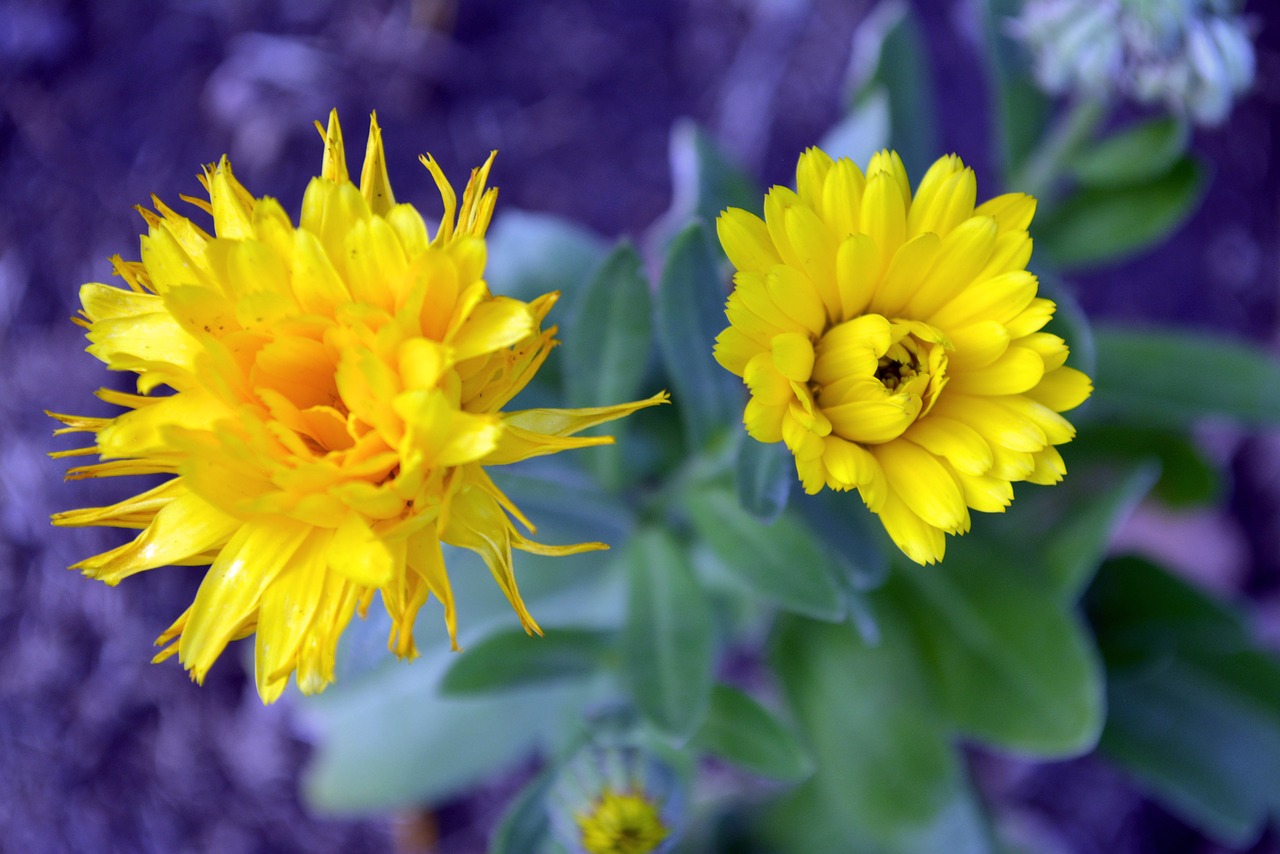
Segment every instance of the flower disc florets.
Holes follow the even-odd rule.
[[[765,198],[763,220],[741,209],[728,209],[717,222],[720,239],[737,272],[725,312],[731,324],[717,339],[715,355],[722,366],[743,378],[751,394],[743,418],[748,433],[761,442],[786,442],[806,491],[857,489],[905,554],[922,564],[942,559],[946,534],[969,530],[969,508],[999,513],[1013,500],[1011,482],[1055,483],[1066,472],[1055,446],[1073,438],[1072,426],[1058,414],[1086,400],[1092,388],[1087,376],[1065,365],[1068,349],[1061,337],[1040,331],[1053,315],[1054,303],[1037,295],[1037,279],[1025,269],[1032,247],[1027,231],[1036,202],[1023,194],[1002,195],[975,208],[976,180],[956,156],[940,158],[925,175],[914,197],[898,155],[884,151],[873,158],[865,175],[852,163],[810,148],[799,160],[796,191],[774,186]]]
[[[440,543],[471,549],[482,557],[529,632],[539,631],[520,598],[512,568],[511,548],[553,555],[605,547],[597,542],[550,547],[524,539],[510,519],[533,528],[486,474],[484,467],[609,441],[609,437],[573,438],[576,432],[664,400],[666,396],[597,409],[501,411],[537,372],[554,343],[554,330],[540,326],[558,296],[553,292],[528,303],[491,294],[484,280],[487,230],[497,193],[485,187],[493,156],[472,174],[460,204],[435,160],[422,157],[443,198],[444,214],[433,236],[413,206],[396,203],[388,180],[379,128],[373,120],[359,189],[348,178],[337,112],[330,116],[321,176],[309,183],[296,229],[275,199],[254,197],[237,182],[226,159],[203,173],[209,200],[185,199],[213,216],[214,235],[154,199],[157,213],[142,211],[150,230],[142,239],[142,262],[112,261],[128,288],[89,283],[80,290],[91,353],[113,369],[136,373],[139,395],[103,390],[99,397],[130,410],[111,419],[57,415],[69,431],[95,434],[93,446],[56,455],[99,454],[107,461],[70,470],[68,478],[160,473],[173,476],[151,490],[112,506],[57,514],[58,525],[105,525],[142,529],[136,540],[77,564],[84,573],[113,584],[134,573],[173,564],[211,564],[192,606],[161,636],[160,660],[176,653],[199,682],[230,640],[256,632],[256,680],[264,701],[278,698],[293,671],[303,692],[319,691],[333,678],[334,647],[349,618],[379,594],[394,623],[388,647],[402,657],[413,657],[413,619],[431,594],[440,599],[451,638],[455,632],[455,607]]]

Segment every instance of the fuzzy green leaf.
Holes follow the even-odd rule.
[[[653,724],[678,737],[689,737],[701,723],[707,710],[712,682],[713,630],[710,605],[690,566],[689,560],[681,545],[663,531],[652,529],[640,531],[626,548],[625,559],[629,580],[629,610],[622,638],[623,677],[637,707]]]
[[[732,687],[723,684],[714,686],[707,718],[693,739],[693,744],[745,769],[775,779],[793,781],[807,777],[814,769],[813,759],[795,733],[771,712],[750,696]]]
[[[1187,425],[1204,416],[1221,416],[1253,425],[1280,424],[1280,362],[1269,351],[1249,343],[1191,331],[1161,330],[1143,331],[1104,326],[1095,328],[1098,362],[1092,407],[1102,414],[1117,416],[1129,422],[1160,426]]]
[[[1136,124],[1099,142],[1077,155],[1072,167],[1075,177],[1086,186],[1112,187],[1143,183],[1161,176],[1185,153],[1190,136],[1187,122],[1176,117],[1166,116]]]
[[[468,648],[454,660],[442,679],[441,690],[444,695],[477,694],[588,677],[595,671],[612,647],[613,633],[593,629],[557,628],[548,629],[543,637],[531,637],[519,629],[504,630],[489,636]]]
[[[1177,161],[1167,173],[1144,184],[1088,188],[1075,194],[1040,223],[1035,231],[1038,248],[1059,268],[1079,269],[1113,262],[1136,254],[1166,239],[1192,214],[1200,202],[1206,181],[1203,167],[1188,156]]]
[[[780,516],[772,525],[765,526],[745,511],[727,490],[711,488],[689,495],[687,508],[701,537],[709,544],[729,573],[751,591],[786,610],[823,620],[841,620],[845,613],[845,605],[830,556],[803,523],[789,515]]]
[[[669,250],[659,286],[657,305],[657,332],[660,349],[672,387],[673,402],[682,422],[690,449],[700,451],[731,428],[740,425],[742,401],[741,381],[717,364],[712,354],[715,338],[725,326],[723,308],[726,297],[720,268],[711,250],[705,227],[695,222],[677,235]]]

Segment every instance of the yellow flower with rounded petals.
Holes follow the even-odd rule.
[[[913,193],[897,153],[881,151],[872,158],[865,174],[849,159],[836,160],[814,147],[799,157],[796,190],[775,185],[764,198],[764,220],[738,208],[724,211],[717,222],[720,241],[737,271],[726,311],[730,324],[717,338],[714,356],[724,368],[743,378],[751,394],[743,419],[749,435],[762,442],[787,444],[806,492],[856,489],[902,551],[919,564],[943,559],[946,534],[963,534],[970,528],[970,509],[1001,513],[1013,499],[1012,482],[1057,483],[1066,472],[1056,446],[1074,438],[1073,426],[1059,414],[1082,403],[1093,390],[1088,376],[1065,364],[1069,350],[1062,338],[1042,331],[1057,306],[1037,293],[1037,278],[1025,269],[1033,246],[1027,230],[1035,209],[1034,197],[1011,192],[976,206],[975,174],[954,155],[936,160]]]
[[[256,633],[255,680],[264,702],[276,700],[294,672],[304,693],[320,691],[333,679],[335,645],[354,612],[363,614],[378,593],[393,622],[388,648],[400,657],[414,658],[413,619],[430,595],[440,599],[451,640],[455,638],[455,607],[441,542],[480,554],[529,633],[540,631],[521,599],[512,567],[512,548],[555,556],[606,547],[600,542],[551,547],[525,539],[511,519],[534,528],[486,474],[486,467],[612,441],[573,434],[665,400],[665,392],[643,401],[587,409],[502,411],[538,370],[553,346],[555,329],[540,325],[558,297],[552,292],[528,303],[491,294],[484,280],[487,229],[498,191],[485,188],[494,155],[472,173],[460,203],[435,160],[422,157],[443,199],[444,215],[432,235],[415,207],[395,202],[376,118],[372,120],[359,188],[349,178],[336,110],[329,118],[321,176],[309,182],[296,228],[277,200],[254,197],[237,181],[226,158],[203,171],[208,200],[183,198],[212,216],[213,235],[153,197],[139,262],[111,259],[126,287],[87,283],[80,293],[90,353],[115,370],[137,374],[137,395],[102,389],[98,397],[127,411],[113,417],[56,416],[67,432],[93,433],[94,445],[54,455],[98,454],[103,461],[68,471],[70,479],[136,474],[169,474],[161,484],[114,505],[59,513],[55,525],[140,528],[135,540],[80,562],[75,568],[112,585],[135,573],[162,566],[211,564],[191,605],[161,637],[157,661],[175,654],[199,683],[230,640]]]

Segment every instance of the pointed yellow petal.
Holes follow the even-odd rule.
[[[380,129],[374,111],[371,115],[369,134],[361,177],[360,189],[374,215],[385,216],[396,203],[389,179]]]

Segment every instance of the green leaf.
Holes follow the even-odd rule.
[[[1280,363],[1271,353],[1256,345],[1212,335],[1186,331],[1140,331],[1107,327],[1096,327],[1098,362],[1092,406],[1096,412],[1117,416],[1129,422],[1159,426],[1188,425],[1205,416],[1226,417],[1252,425],[1268,425],[1280,422]]]
[[[819,850],[792,844],[792,840],[813,838],[805,816],[825,816],[828,826],[821,836],[827,851],[868,850],[897,854],[936,852],[991,852],[990,839],[960,760],[950,743],[944,722],[936,715],[922,668],[921,654],[896,608],[886,606],[877,613],[884,637],[876,648],[865,645],[847,625],[819,623],[793,617],[780,619],[769,658],[819,766],[813,778],[801,790],[814,798],[813,808],[768,823],[778,851]]]
[[[1047,571],[1061,596],[1068,602],[1075,602],[1091,580],[1105,557],[1109,544],[1123,522],[1150,491],[1159,476],[1159,467],[1152,462],[1139,462],[1126,467],[1118,465],[1108,472],[1110,481],[1105,486],[1091,490],[1073,490],[1080,499],[1069,504],[1070,510],[1050,534],[1044,548]]]
[[[435,687],[447,663],[448,652],[430,653],[411,664],[395,663],[363,679],[358,690],[328,692],[300,706],[308,731],[316,733],[317,749],[304,773],[303,790],[308,803],[318,811],[347,813],[404,808],[444,800],[520,762],[524,756],[553,739],[566,720],[573,720],[586,697],[585,689],[576,686],[531,688],[471,700],[439,697]]]
[[[751,438],[744,433],[740,437],[737,452],[735,470],[735,480],[739,502],[744,509],[762,523],[769,524],[776,520],[786,506],[792,485],[796,480],[794,459],[783,443],[765,444]]]
[[[704,225],[693,223],[676,237],[668,253],[659,288],[657,304],[657,332],[660,349],[673,390],[673,401],[682,421],[690,448],[695,451],[702,450],[731,427],[740,425],[742,404],[741,381],[717,364],[712,354],[715,338],[725,325],[723,309],[726,296],[719,266],[711,251]]]
[[[845,606],[830,557],[811,533],[799,520],[787,515],[780,516],[771,526],[765,526],[741,508],[734,496],[724,489],[708,488],[689,495],[686,507],[700,536],[709,544],[727,570],[749,590],[786,610],[820,619],[838,621],[844,617]]]
[[[1140,185],[1087,188],[1075,194],[1040,223],[1035,233],[1038,247],[1057,267],[1074,269],[1096,266],[1134,255],[1165,239],[1193,213],[1203,194],[1205,183],[1204,169],[1193,159],[1185,157],[1178,160],[1165,175]]]
[[[880,3],[862,20],[854,34],[848,86],[850,107],[848,118],[865,126],[860,129],[866,143],[879,122],[879,99],[888,113],[884,140],[892,140],[910,175],[921,175],[939,154],[938,133],[933,119],[938,113],[932,83],[931,58],[919,20],[911,5],[903,0],[887,0]],[[864,158],[854,160],[865,166],[874,148]]]
[[[930,677],[946,715],[965,734],[991,744],[1032,755],[1054,757],[1075,755],[1093,748],[1103,725],[1103,683],[1100,664],[1084,629],[1053,590],[1035,584],[1018,562],[1000,560],[977,540],[965,538],[949,544],[947,559],[940,567],[903,566],[883,590],[911,617],[928,663]]]
[[[1099,142],[1077,155],[1072,167],[1076,179],[1086,186],[1112,187],[1143,183],[1166,173],[1185,152],[1190,138],[1189,126],[1179,117],[1167,116],[1138,123]]]
[[[621,403],[638,397],[650,362],[652,318],[648,279],[643,271],[640,257],[628,242],[619,244],[571,302],[562,337],[563,365],[566,397],[572,407],[593,407]],[[588,450],[583,456],[584,463],[590,465],[607,489],[618,490],[626,479],[622,449],[623,433],[631,423],[629,419],[593,428],[592,434],[613,435],[618,443]]]
[[[598,266],[606,251],[604,242],[597,236],[572,222],[547,214],[528,212],[507,208],[494,222],[486,239],[487,252],[486,279],[492,291],[527,301],[550,291],[574,292],[586,281],[590,272]]]
[[[809,776],[814,770],[813,759],[793,731],[782,723],[774,714],[750,696],[732,687],[721,684],[713,688],[707,717],[691,743],[749,771],[779,780],[796,781]]]
[[[856,494],[824,490],[816,495],[807,495],[797,499],[793,506],[837,558],[849,586],[854,590],[867,591],[877,588],[888,575],[889,559],[887,548],[893,548],[877,517],[869,513]]]
[[[754,180],[728,158],[706,132],[694,122],[686,119],[677,121],[671,131],[670,151],[673,191],[673,205],[664,219],[674,227],[681,227],[693,217],[710,223],[727,207],[758,209],[764,194]]]
[[[712,681],[713,643],[712,616],[709,601],[694,576],[683,547],[663,531],[651,529],[639,531],[627,547],[625,557],[629,579],[629,611],[622,638],[623,676],[638,709],[655,725],[676,737],[687,737],[695,731],[706,714]]]
[[[519,629],[500,631],[467,648],[445,673],[441,683],[441,692],[446,695],[469,695],[589,677],[595,672],[612,648],[613,633],[601,630],[557,627],[547,629],[544,637],[531,637]]]
[[[1006,178],[1021,168],[1041,137],[1050,111],[1050,99],[1033,84],[1026,50],[1008,34],[1007,22],[1018,16],[1021,9],[1020,0],[984,0],[979,5],[982,31],[994,105],[992,111],[996,132],[991,136],[998,141],[998,153]]]
[[[488,850],[489,854],[532,854],[542,851],[549,838],[550,824],[546,806],[546,798],[555,780],[556,767],[552,766],[545,770],[528,783],[512,801],[499,821],[491,839]]]
[[[1159,463],[1159,477],[1152,494],[1170,507],[1206,506],[1218,500],[1223,488],[1221,472],[1185,433],[1153,427],[1138,427],[1115,423],[1088,424],[1071,445],[1073,456],[1095,463],[1104,462],[1110,465],[1154,461]]]
[[[1090,615],[1108,663],[1108,698],[1111,710],[1101,744],[1104,754],[1143,780],[1162,802],[1227,846],[1246,847],[1256,838],[1268,815],[1280,810],[1280,699],[1280,661],[1254,646],[1237,614],[1156,566],[1135,558],[1108,562],[1089,595]]]
[[[637,396],[648,362],[651,332],[651,310],[647,277],[643,274],[641,258],[629,243],[623,242],[607,257],[585,287],[573,299],[564,327],[562,347],[566,394],[570,407],[602,406],[631,400]]]

